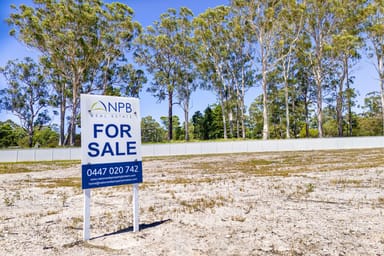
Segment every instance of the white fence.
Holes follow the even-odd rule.
[[[165,156],[188,155],[234,153],[253,152],[293,151],[324,150],[349,149],[380,148],[384,148],[384,136],[379,137],[359,137],[337,138],[309,139],[273,140],[264,141],[260,140],[233,141],[223,142],[207,142],[185,143],[161,144],[146,144],[142,145],[142,157],[153,156]],[[81,148],[54,148],[52,149],[26,149],[0,150],[0,162],[14,162],[37,161],[74,160],[81,160]]]

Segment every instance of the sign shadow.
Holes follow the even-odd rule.
[[[119,230],[111,233],[107,233],[96,237],[90,238],[90,240],[111,236],[129,232],[133,232],[134,228],[135,227],[131,226],[130,227]],[[167,219],[165,220],[157,221],[152,223],[146,224],[140,224],[139,226],[139,230],[144,230],[149,228],[153,228],[160,225],[165,223],[171,221],[171,219]]]

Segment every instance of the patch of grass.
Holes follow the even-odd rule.
[[[199,178],[193,179],[191,178],[177,177],[171,180],[165,180],[164,183],[169,184],[179,184],[183,185],[196,183],[200,184],[201,183],[211,183],[216,181],[216,179],[209,177]]]
[[[303,186],[299,185],[296,186],[296,190],[295,190],[287,196],[289,197],[287,198],[295,199],[299,199],[309,197],[310,193],[314,192],[316,185],[312,183],[309,183]]]
[[[236,215],[237,216],[232,216],[231,219],[232,221],[243,222],[247,219],[246,218],[242,216]]]
[[[171,184],[189,184],[193,183],[194,180],[192,179],[181,177],[176,177],[175,179],[171,180],[165,180],[164,183]]]
[[[216,207],[219,207],[224,206],[225,202],[233,200],[230,197],[226,198],[223,196],[219,196],[211,198],[205,197],[197,198],[189,200],[182,200],[178,203],[183,206],[184,210],[189,211],[187,212],[192,213],[198,211],[204,212],[207,209],[212,209]]]
[[[80,165],[80,161],[42,161],[40,162],[29,162],[7,163],[0,163],[0,174],[19,173],[33,172],[51,170],[58,169],[62,169],[74,167]]]
[[[15,205],[16,201],[20,200],[21,198],[20,192],[18,191],[17,191],[14,193],[10,192],[5,194],[3,198],[4,205],[8,207],[13,206]]]
[[[56,210],[48,210],[46,214],[49,215],[54,215],[60,213],[60,211]]]
[[[66,177],[68,178],[49,179],[51,178],[37,179],[30,181],[31,182],[36,183],[36,187],[47,188],[68,187],[77,187],[77,188],[81,187],[81,178],[79,177]]]
[[[334,179],[329,182],[333,185],[343,185],[345,186],[350,185],[357,186],[361,186],[362,181],[361,180],[349,179],[344,178],[340,178],[338,179]]]
[[[306,185],[306,193],[310,193],[314,192],[315,186],[313,183],[310,183]]]
[[[83,218],[81,217],[72,217],[68,220],[68,226],[67,224],[65,228],[72,229],[81,229],[82,227],[83,222]]]
[[[15,198],[13,197],[5,197],[4,196],[3,201],[5,205],[5,206],[10,207],[10,206],[14,206],[15,202]]]

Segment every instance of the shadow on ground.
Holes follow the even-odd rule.
[[[130,227],[119,230],[111,233],[107,233],[96,237],[91,238],[90,240],[111,236],[129,232],[133,232],[133,226],[130,226]],[[152,223],[146,224],[140,224],[139,226],[139,230],[144,230],[149,228],[153,228],[160,225],[165,223],[171,221],[171,219],[167,219],[165,220],[157,221]]]

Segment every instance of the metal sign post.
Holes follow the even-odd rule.
[[[86,241],[90,239],[90,206],[91,194],[91,190],[89,189],[84,189],[84,209],[83,232],[83,240]]]
[[[138,189],[138,184],[136,183],[137,184],[133,184],[133,230],[134,232],[138,232],[139,230],[139,200],[138,193],[139,187]]]
[[[134,232],[139,231],[138,183],[142,183],[141,136],[139,106],[139,101],[137,98],[105,96],[81,94],[81,137],[82,145],[81,149],[82,155],[82,187],[84,191],[84,209],[83,240],[90,240],[90,207],[91,193],[90,189],[95,188],[128,184],[133,184],[133,212]]]

